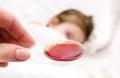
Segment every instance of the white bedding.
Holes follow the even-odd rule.
[[[75,0],[77,1],[71,0],[53,0],[55,1],[47,0],[0,0],[0,7],[3,7],[9,10],[15,14],[21,22],[25,23],[34,20],[38,20],[44,24],[48,24],[47,23],[50,19],[52,17],[56,14],[65,9],[71,8],[75,8],[89,15],[93,15],[94,19],[95,29],[91,37],[92,39],[93,37],[92,41],[88,42],[90,44],[87,44],[89,48],[87,51],[91,50],[89,51],[93,54],[92,55],[88,55],[81,58],[75,61],[68,63],[61,63],[53,61],[49,59],[42,53],[43,48],[40,43],[35,47],[34,48],[36,49],[32,49],[32,58],[27,61],[28,62],[16,63],[10,63],[10,65],[6,68],[0,68],[0,77],[3,78],[67,78],[81,78],[79,77],[85,78],[89,78],[92,74],[94,77],[92,78],[119,78],[119,71],[120,73],[119,66],[120,66],[119,59],[119,54],[120,48],[119,50],[120,43],[119,32],[120,34],[119,24],[120,26],[119,21],[115,21],[119,19],[119,13],[120,11],[118,7],[119,0],[98,0],[94,1],[86,0]],[[114,38],[111,39],[114,28],[117,29],[114,33]],[[109,45],[109,39],[111,43]],[[38,39],[37,37],[38,41],[39,43],[39,37]],[[119,26],[118,27],[118,28],[115,27]],[[57,38],[56,36],[55,39]]]
[[[112,7],[115,5],[111,5],[115,3],[115,1],[111,0],[98,0],[94,1],[84,0],[75,0],[77,1],[69,0],[56,0],[52,1],[48,0],[9,0],[0,0],[0,6],[7,9],[11,11],[18,17],[20,21],[25,23],[28,22],[35,20],[39,21],[44,25],[46,25],[51,18],[56,14],[66,9],[73,8],[74,8],[88,15],[92,15],[93,16],[94,26],[95,26],[94,29],[93,33],[91,37],[94,39],[91,43],[94,43],[96,46],[93,51],[96,52],[96,49],[101,48],[108,43],[111,37],[111,34],[113,30],[113,26],[114,22],[113,23],[114,16],[112,11],[114,11]]]
[[[51,42],[59,40],[66,40],[61,34],[54,30],[49,28],[40,26],[33,24],[26,27],[26,28],[36,41],[37,44],[34,47],[30,48],[31,53],[31,57],[28,61],[20,63],[10,63],[10,65],[6,68],[0,68],[0,76],[3,78],[10,78],[8,77],[15,78],[80,78],[78,77],[87,78],[92,78],[90,77],[97,78],[104,78],[104,76],[101,71],[101,70],[97,64],[92,60],[90,58],[88,61],[84,55],[80,58],[74,61],[69,62],[65,62],[55,61],[50,59],[44,54],[44,50],[46,46],[47,45]],[[34,31],[36,32],[33,32]]]

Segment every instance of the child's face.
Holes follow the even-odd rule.
[[[83,43],[85,40],[85,35],[83,31],[82,32],[82,28],[81,30],[77,25],[70,23],[63,23],[59,24],[51,27],[55,29],[62,34],[67,38],[73,40]]]

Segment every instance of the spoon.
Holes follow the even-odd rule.
[[[65,41],[59,41],[53,42],[49,44],[45,47],[45,55],[49,58],[53,60],[60,61],[71,61],[75,60],[79,58],[83,55],[84,50],[82,44],[76,41],[71,40],[67,40]]]

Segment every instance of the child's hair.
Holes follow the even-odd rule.
[[[63,23],[66,22],[72,23],[78,26],[82,29],[85,34],[85,40],[87,40],[92,32],[93,28],[93,25],[92,16],[87,16],[80,12],[74,9],[68,9],[70,10],[66,10],[55,16],[58,18],[59,22],[57,24]]]

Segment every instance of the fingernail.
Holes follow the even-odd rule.
[[[27,50],[23,49],[20,49],[16,50],[16,59],[19,60],[23,61],[28,59],[30,56],[30,52]]]

